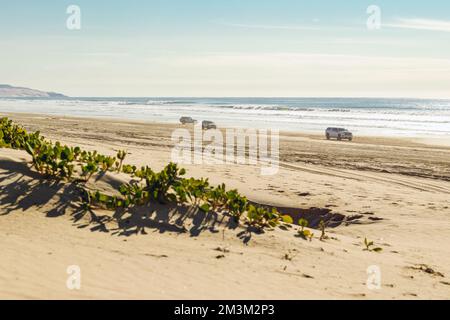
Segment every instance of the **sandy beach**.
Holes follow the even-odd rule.
[[[86,217],[79,217],[79,199],[70,184],[49,182],[29,168],[30,157],[23,151],[0,148],[0,298],[67,299],[99,298],[106,299],[446,299],[450,297],[450,147],[448,139],[419,139],[388,137],[356,137],[353,142],[328,140],[322,135],[280,132],[280,170],[275,176],[261,176],[258,165],[183,165],[192,177],[207,177],[213,184],[224,183],[230,188],[236,188],[255,203],[277,207],[282,212],[297,217],[306,215],[313,224],[323,218],[333,222],[327,230],[328,240],[318,240],[319,230],[312,230],[317,235],[311,242],[296,237],[298,226],[249,235],[242,226],[231,228],[219,217],[206,217],[198,212],[146,213],[138,220],[119,226],[113,222],[92,222]],[[130,153],[125,162],[160,169],[171,160],[171,134],[179,125],[156,123],[62,117],[18,113],[4,114],[30,131],[38,130],[48,139],[112,155],[124,148]],[[68,266],[77,265],[81,270],[81,290],[69,290],[66,285]],[[375,289],[367,287],[368,269],[375,265],[381,272],[381,288]],[[102,190],[108,190],[122,181],[120,175],[109,174],[96,181]],[[380,253],[363,251],[365,237],[383,249]],[[112,215],[107,210],[96,210],[98,217]]]

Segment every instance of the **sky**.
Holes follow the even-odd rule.
[[[70,96],[173,97],[395,97],[450,98],[450,2],[446,0],[415,1],[397,0],[368,1],[360,0],[334,1],[268,0],[130,0],[126,1],[86,0],[22,0],[12,1],[0,0],[0,83],[64,93]],[[71,4],[80,7],[80,30],[67,29],[67,20],[74,17],[66,10]],[[380,10],[380,29],[369,29],[366,22],[374,17],[366,9],[375,4]]]

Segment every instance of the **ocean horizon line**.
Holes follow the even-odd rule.
[[[165,99],[169,98],[178,99],[328,99],[356,99],[385,100],[389,99],[394,100],[442,100],[449,101],[450,97],[422,97],[400,96],[388,97],[390,96],[382,96],[378,97],[374,96],[66,96],[62,97],[0,97],[0,98],[5,100],[9,99],[34,100],[60,100],[83,99]]]

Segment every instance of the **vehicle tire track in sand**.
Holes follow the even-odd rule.
[[[359,181],[365,181],[370,180],[390,184],[398,185],[422,191],[442,193],[450,194],[450,189],[434,183],[421,181],[422,182],[416,182],[409,180],[403,179],[392,174],[388,177],[384,177],[377,175],[364,172],[354,172],[346,170],[321,167],[317,166],[314,168],[284,162],[280,162],[280,166],[288,169],[305,171],[314,174],[326,175],[336,177],[347,179],[351,179]]]

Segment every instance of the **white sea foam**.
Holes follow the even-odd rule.
[[[450,135],[450,101],[446,100],[382,99],[337,99],[303,98],[294,99],[232,98],[165,98],[161,99],[149,98],[80,98],[76,99],[53,100],[39,99],[0,99],[0,112],[25,112],[56,115],[111,118],[176,123],[181,116],[190,116],[199,120],[213,120],[220,126],[232,126],[281,129],[279,130],[322,132],[328,126],[346,127],[357,134],[376,135],[424,136],[435,135]]]

